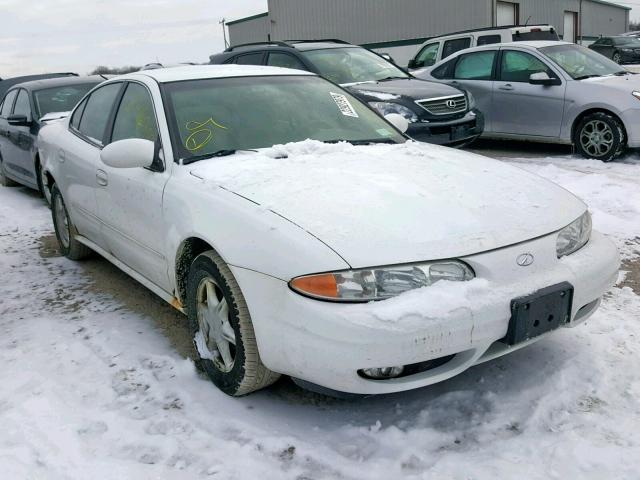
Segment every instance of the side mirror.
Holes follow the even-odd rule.
[[[391,113],[384,116],[385,119],[403,133],[404,133],[408,130],[409,124],[408,120],[401,115],[396,113]]]
[[[410,61],[409,59],[408,68],[411,69],[416,69],[421,67],[421,66],[417,60],[413,59],[411,59]]]
[[[536,72],[538,73],[531,74],[529,79],[529,83],[533,85],[540,85],[547,86],[556,85],[560,84],[560,80],[552,78],[545,72]]]
[[[30,126],[32,122],[29,120],[27,116],[23,115],[9,115],[11,116],[7,117],[7,121],[9,125],[18,126]]]
[[[102,149],[100,157],[103,163],[108,166],[115,168],[150,168],[153,163],[155,155],[155,143],[148,140],[140,139],[126,139],[111,143]]]
[[[394,64],[396,63],[393,57],[388,53],[380,53],[379,55],[386,60]]]

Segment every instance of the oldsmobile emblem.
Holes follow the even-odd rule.
[[[516,262],[519,266],[524,267],[529,266],[534,263],[534,256],[530,253],[526,253],[522,254],[517,257]]]

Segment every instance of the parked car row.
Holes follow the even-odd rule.
[[[266,387],[285,374],[312,391],[366,394],[397,392],[440,382],[478,364],[533,343],[560,328],[577,326],[595,312],[603,295],[617,279],[619,260],[614,244],[593,230],[586,205],[561,187],[507,164],[426,142],[460,146],[482,134],[578,144],[585,155],[608,160],[638,142],[636,77],[591,50],[558,41],[524,41],[492,44],[459,51],[413,76],[367,49],[334,40],[273,42],[234,47],[210,59],[220,65],[150,68],[118,77],[44,80],[12,86],[0,104],[0,122],[19,130],[0,138],[0,165],[5,184],[14,179],[50,194],[53,224],[62,254],[77,261],[97,252],[187,315],[195,349],[207,374],[222,391],[238,397]]]

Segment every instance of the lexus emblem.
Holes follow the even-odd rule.
[[[452,109],[456,108],[457,105],[455,100],[447,100],[446,104],[448,108]]]
[[[516,260],[517,264],[522,267],[530,266],[534,261],[534,256],[530,253],[525,253],[520,255],[519,255]]]

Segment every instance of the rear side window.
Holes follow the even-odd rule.
[[[98,89],[93,92],[89,98],[84,110],[80,123],[79,128],[80,133],[95,143],[102,145],[108,121],[115,101],[122,85],[121,83],[112,83]]]
[[[541,61],[528,53],[516,51],[504,51],[502,56],[501,67],[501,80],[507,82],[517,82],[528,83],[531,75],[535,73],[543,72],[547,73],[550,77],[555,77],[555,74]]]
[[[267,65],[278,67],[295,69],[300,70],[307,70],[305,66],[295,57],[289,54],[278,52],[272,52],[268,54]]]
[[[236,57],[235,63],[243,65],[243,64],[250,65],[262,65],[264,54],[261,52],[255,53],[247,54]]]
[[[449,40],[445,41],[443,46],[442,59],[443,59],[459,51],[470,47],[471,43],[471,37],[464,37],[466,38],[461,38]]]
[[[482,51],[461,56],[456,65],[454,78],[465,80],[491,80],[495,58],[497,53],[496,51]]]
[[[456,58],[445,63],[439,67],[433,70],[431,74],[434,78],[441,79],[448,79],[453,78],[454,69],[456,62]]]
[[[85,99],[76,109],[73,114],[70,121],[70,125],[75,129],[77,130],[79,129],[79,125],[85,106],[86,108],[87,100],[89,99]]]
[[[31,117],[31,110],[29,98],[29,95],[25,89],[21,89],[18,94],[14,108],[14,115],[19,115],[26,116],[29,120]]]
[[[158,133],[153,104],[150,96],[146,88],[139,84],[135,83],[129,83],[120,103],[115,119],[111,141],[114,142],[120,140],[134,138],[148,140],[154,142],[158,139]]]
[[[0,112],[0,116],[4,118],[8,117],[10,114],[15,98],[17,94],[17,90],[12,90],[6,95],[4,100],[2,109]]]
[[[501,43],[501,36],[499,35],[485,35],[483,36],[479,36],[477,40],[477,46],[479,46],[491,44]]]

